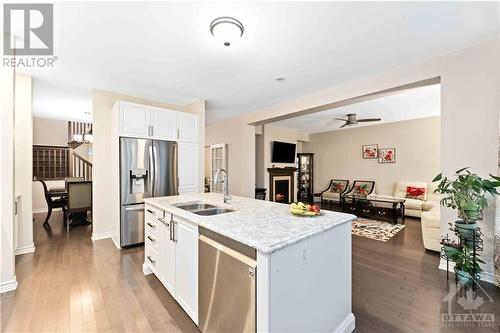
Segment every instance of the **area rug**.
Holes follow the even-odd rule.
[[[406,226],[402,224],[393,224],[386,222],[381,221],[362,218],[358,218],[352,222],[352,234],[363,237],[380,241],[387,241],[395,235]]]

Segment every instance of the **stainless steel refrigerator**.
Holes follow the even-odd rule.
[[[143,243],[144,239],[144,198],[174,195],[178,195],[177,142],[129,138],[120,138],[120,198],[121,202],[120,227],[120,243],[122,247]]]

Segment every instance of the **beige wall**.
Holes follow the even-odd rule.
[[[376,181],[375,193],[392,195],[395,182],[402,180],[430,182],[440,171],[440,117],[431,117],[421,119],[340,130],[310,135],[310,141],[303,144],[304,152],[314,153],[314,188],[316,193],[325,188],[331,178],[355,180],[359,179]],[[381,147],[396,148],[396,163],[382,164],[375,159],[362,159],[362,146],[366,144],[377,144]]]
[[[233,119],[206,127],[206,132],[205,141],[207,145],[222,143],[227,144],[227,158],[229,181],[229,190],[231,194],[249,197],[254,197],[255,193],[255,127],[243,124],[239,119]]]
[[[451,173],[464,166],[469,166],[476,172],[482,175],[490,173],[497,174],[498,118],[498,67],[499,63],[498,38],[468,48],[379,74],[351,81],[292,100],[266,108],[208,127],[206,132],[220,128],[224,124],[230,124],[239,128],[232,127],[229,133],[220,133],[219,138],[222,142],[227,138],[234,138],[235,134],[245,130],[248,124],[317,108],[324,105],[436,77],[441,77],[441,169],[446,173]],[[255,177],[255,161],[249,158],[247,151],[233,150],[233,167],[241,169],[232,173],[246,176],[246,180],[240,179],[239,184],[234,190],[240,193],[248,192],[247,186],[253,186]],[[487,278],[493,278],[493,248],[494,202],[485,214],[482,226],[485,235],[483,257],[487,262],[484,266]],[[448,222],[453,221],[457,213],[446,209],[441,209],[441,234],[448,234]],[[245,147],[250,141],[254,151],[254,134],[241,139],[241,144]],[[251,168],[250,172],[242,172],[243,168]]]
[[[65,146],[67,146],[68,140],[68,123],[67,121],[35,117],[33,119],[33,145]],[[47,212],[47,206],[43,191],[43,188],[40,182],[32,182],[32,209],[34,213]],[[59,188],[64,187],[64,181],[47,181],[47,186],[50,188]]]
[[[16,289],[17,283],[15,272],[14,245],[14,217],[13,213],[14,183],[14,90],[14,78],[15,74],[14,69],[7,67],[3,67],[0,71],[1,88],[0,98],[1,102],[0,107],[0,181],[0,274],[0,293],[6,292]],[[0,36],[0,42],[3,43],[4,39],[10,37],[4,31]]]
[[[113,138],[117,133],[118,127],[113,125],[113,116],[111,110],[117,100],[127,101],[180,111],[199,114],[200,145],[199,158],[201,164],[199,170],[201,180],[203,179],[204,169],[204,145],[205,129],[203,125],[205,120],[205,100],[199,100],[185,106],[174,105],[106,91],[95,90],[92,95],[93,99],[93,151],[94,155],[93,162],[93,239],[105,238],[117,235],[116,227],[119,223],[119,184],[118,169],[114,163],[110,163],[111,156],[114,154],[113,147],[118,145]],[[200,190],[204,187],[200,182]]]
[[[34,251],[33,236],[32,195],[32,144],[33,140],[32,119],[32,80],[31,76],[16,74],[15,91],[15,146],[14,150],[15,164],[15,175],[14,186],[16,196],[19,196],[18,211],[17,241],[15,253],[20,254]]]
[[[63,146],[67,146],[68,140],[68,121],[59,120],[36,117],[33,117],[33,144],[36,145]]]

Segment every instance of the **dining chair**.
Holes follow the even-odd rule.
[[[85,214],[82,220],[89,222],[86,217],[86,214],[88,211],[92,211],[92,181],[71,181],[66,183],[67,191],[67,203],[66,208],[67,216],[66,225],[67,229],[67,233],[69,233],[69,228],[70,220],[71,218],[71,223],[75,222],[76,217],[78,213],[85,213]]]
[[[50,192],[45,181],[41,179],[35,179],[41,182],[44,191],[44,195],[47,203],[48,208],[48,212],[45,220],[43,224],[44,226],[48,225],[48,222],[54,208],[62,208],[64,217],[66,214],[65,208],[66,206],[66,193],[62,192]]]

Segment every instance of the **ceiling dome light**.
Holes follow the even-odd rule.
[[[210,31],[218,43],[220,42],[225,46],[229,46],[231,45],[242,37],[244,31],[244,27],[242,23],[238,20],[234,18],[228,17],[219,17],[210,22]]]

